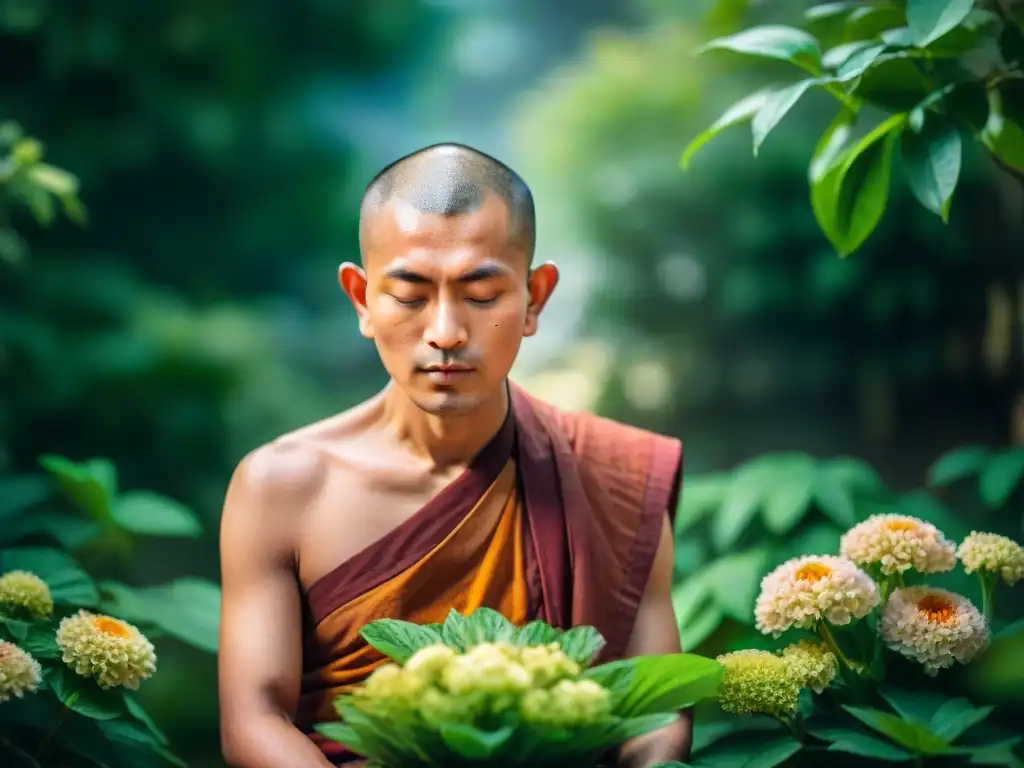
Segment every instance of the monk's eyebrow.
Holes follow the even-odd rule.
[[[431,282],[428,278],[418,273],[403,267],[396,267],[386,271],[384,276],[387,278],[415,284],[425,284]]]
[[[465,283],[478,282],[501,277],[507,276],[508,271],[502,267],[496,264],[486,264],[461,275],[456,282]]]
[[[463,284],[483,281],[507,276],[509,271],[497,264],[486,264],[468,271],[456,278],[456,282]],[[433,281],[429,278],[405,267],[396,267],[385,271],[384,278],[415,284],[427,284]]]

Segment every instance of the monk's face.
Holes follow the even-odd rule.
[[[476,211],[450,216],[420,212],[399,197],[389,200],[369,218],[363,236],[363,270],[349,263],[341,266],[340,281],[358,313],[361,334],[375,342],[384,366],[396,384],[423,410],[435,414],[461,415],[472,411],[499,392],[516,358],[523,338],[536,333],[538,316],[557,281],[557,269],[548,263],[530,272],[528,253],[510,237],[510,212],[500,196],[490,194]]]

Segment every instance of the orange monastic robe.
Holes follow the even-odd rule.
[[[563,414],[510,385],[512,409],[503,427],[463,473],[406,522],[322,578],[308,589],[302,689],[296,721],[337,765],[357,757],[311,731],[314,724],[336,719],[332,699],[364,680],[384,659],[358,635],[363,625],[384,617],[424,623],[442,622],[452,607],[466,614],[483,605],[498,611],[518,625],[537,618],[559,627],[594,624],[607,640],[603,659],[617,658],[626,649],[656,550],[664,515],[673,514],[680,481],[682,453],[679,441],[586,414]]]

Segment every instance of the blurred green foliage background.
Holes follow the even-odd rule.
[[[948,227],[916,204],[903,184],[895,186],[883,224],[858,255],[839,260],[817,228],[807,199],[806,164],[832,111],[827,95],[809,95],[752,160],[747,132],[737,128],[706,147],[684,176],[677,164],[682,147],[736,98],[779,75],[772,67],[691,55],[701,41],[760,21],[787,22],[809,3],[657,0],[554,5],[540,2],[428,0],[128,3],[5,0],[0,8],[0,157],[12,150],[19,130],[41,141],[42,161],[55,166],[22,187],[0,178],[0,506],[40,470],[41,455],[110,459],[124,489],[146,489],[193,509],[205,532],[200,537],[105,539],[91,557],[105,575],[142,588],[184,577],[217,580],[217,523],[227,477],[244,453],[276,434],[356,403],[385,382],[373,348],[360,337],[334,277],[337,263],[357,256],[356,227],[361,186],[390,159],[437,140],[464,141],[510,161],[534,188],[539,210],[539,257],[560,264],[563,282],[514,374],[529,390],[567,408],[587,409],[685,439],[686,483],[679,535],[677,605],[687,648],[707,654],[751,644],[750,611],[760,574],[782,558],[807,549],[832,552],[843,527],[877,509],[907,508],[960,536],[978,524],[1021,539],[1023,459],[1005,459],[987,499],[976,492],[982,454],[959,454],[935,491],[922,493],[937,457],[963,444],[1005,448],[1024,440],[1021,253],[1024,234],[1022,187],[977,152],[969,155]],[[161,670],[140,696],[190,766],[219,766],[214,656],[170,635],[157,639]],[[1024,671],[1019,645],[995,647],[971,684],[979,699],[1019,700]]]

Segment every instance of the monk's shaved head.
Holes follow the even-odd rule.
[[[360,240],[364,258],[369,228],[375,216],[388,201],[398,198],[422,213],[448,217],[471,213],[480,209],[488,195],[498,195],[509,211],[509,240],[525,248],[532,260],[535,242],[535,214],[533,197],[526,183],[512,170],[496,159],[464,145],[445,143],[424,148],[399,159],[382,170],[368,185],[363,198],[360,216]]]

